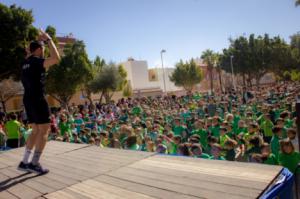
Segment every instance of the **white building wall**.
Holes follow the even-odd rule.
[[[167,92],[182,90],[182,88],[175,86],[175,84],[174,83],[170,81],[169,77],[172,73],[174,70],[174,68],[166,68],[164,69],[165,71],[165,76],[166,88]],[[164,87],[163,74],[163,70],[162,68],[158,68],[157,70],[156,68],[158,75],[158,81],[154,82],[150,82],[152,83],[156,86],[161,88],[163,91]]]
[[[149,81],[149,78],[148,65],[146,61],[137,61],[133,60],[135,61],[128,61],[121,63],[124,67],[127,72],[127,78],[131,83],[133,90],[145,89],[154,88],[159,88],[163,90],[164,90],[163,72],[162,68],[157,68],[158,81]],[[169,80],[169,77],[174,70],[174,68],[165,68],[165,76],[166,88],[167,92],[182,90],[182,88],[176,87],[174,83]]]

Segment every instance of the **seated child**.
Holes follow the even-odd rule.
[[[200,144],[192,144],[192,145],[190,149],[192,156],[194,157],[206,159],[212,159],[212,157],[211,156],[207,154],[202,152],[202,148]]]
[[[279,164],[289,169],[290,171],[291,172],[295,174],[297,170],[297,173],[300,173],[300,169],[296,170],[300,161],[300,156],[299,152],[295,152],[294,147],[292,143],[289,139],[285,139],[280,141],[281,152],[279,154]]]
[[[235,151],[235,147],[237,144],[237,142],[231,139],[229,139],[224,143],[225,155],[225,159],[229,161],[235,161],[236,152]]]
[[[211,154],[213,157],[213,159],[218,160],[224,160],[226,159],[222,156],[221,155],[222,147],[218,144],[216,143],[212,145],[211,150]]]
[[[264,143],[262,146],[261,151],[262,159],[262,163],[272,165],[278,165],[278,161],[274,154],[272,153],[271,152],[271,148],[269,144],[268,143]]]
[[[287,135],[289,139],[292,143],[295,149],[295,151],[298,151],[299,153],[299,143],[297,134],[296,129],[292,128],[288,128],[290,129],[287,129]]]
[[[177,154],[181,156],[191,156],[191,151],[190,153],[189,146],[191,144],[187,143],[182,143],[178,145]]]

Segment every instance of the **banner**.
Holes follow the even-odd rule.
[[[151,82],[156,81],[158,81],[158,74],[157,69],[149,69],[148,72],[149,81]]]

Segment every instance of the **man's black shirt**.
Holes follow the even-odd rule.
[[[43,66],[45,59],[34,56],[30,56],[30,57],[26,59],[24,63],[22,65],[22,83],[24,87],[25,92],[24,94],[24,98],[33,99],[37,99],[43,97],[44,95],[45,80],[45,76],[46,72],[44,66]]]

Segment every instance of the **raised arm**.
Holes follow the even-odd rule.
[[[46,33],[41,30],[40,29],[41,34],[41,38],[48,43],[49,51],[50,51],[50,55],[49,57],[45,59],[44,66],[47,69],[51,66],[59,63],[60,59],[60,56],[58,51],[51,37]]]

